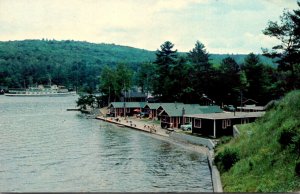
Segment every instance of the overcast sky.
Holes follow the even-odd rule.
[[[295,0],[0,0],[0,40],[4,41],[11,40],[36,39],[77,40],[99,43],[112,43],[151,50],[157,50],[162,43],[168,40],[175,44],[175,48],[182,52],[191,50],[197,40],[203,43],[210,53],[261,53],[261,47],[269,48],[274,45],[275,41],[262,34],[262,30],[266,27],[269,20],[278,21],[285,7],[290,10],[299,9]]]

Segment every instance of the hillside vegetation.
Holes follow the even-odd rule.
[[[152,52],[141,49],[111,44],[95,44],[86,42],[74,41],[36,40],[25,40],[23,41],[14,41],[0,42],[0,86],[3,85],[10,87],[22,87],[37,83],[40,84],[47,84],[49,81],[49,77],[51,77],[53,83],[66,85],[70,87],[79,86],[87,86],[95,88],[99,81],[99,77],[102,67],[105,65],[113,66],[120,63],[124,63],[134,68],[141,63],[154,60],[155,54]]]
[[[0,42],[0,86],[6,86],[10,88],[19,88],[26,87],[33,84],[47,84],[51,77],[52,83],[65,85],[69,87],[73,87],[77,86],[88,87],[95,89],[99,81],[99,77],[103,66],[107,65],[111,67],[121,63],[126,64],[135,71],[145,62],[153,62],[156,56],[154,51],[150,51],[131,47],[112,44],[96,44],[87,42],[68,40],[64,41],[48,40],[25,40],[21,41],[4,41]],[[224,58],[230,56],[228,55],[211,54],[210,59],[213,64],[218,66]],[[230,55],[232,57],[237,59],[241,64],[246,55]],[[262,56],[263,63],[270,64],[271,60]],[[181,53],[184,57],[187,53]]]
[[[278,192],[299,191],[300,187],[300,160],[299,156],[300,152],[300,90],[289,92],[279,103],[278,103],[262,118],[251,124],[243,125],[239,126],[239,130],[241,131],[241,135],[237,138],[232,139],[229,143],[219,146],[215,162],[221,171],[221,177],[224,191],[231,192]]]

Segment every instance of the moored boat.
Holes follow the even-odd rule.
[[[59,86],[55,85],[47,86],[40,85],[37,87],[30,87],[27,89],[9,89],[8,93],[4,93],[5,96],[20,97],[31,97],[50,96],[65,96],[76,95],[76,93],[75,91],[71,91],[71,92],[63,86]]]

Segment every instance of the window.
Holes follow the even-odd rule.
[[[227,126],[231,126],[231,121],[232,120],[228,119],[226,124]]]
[[[201,119],[196,119],[195,117],[194,122],[194,127],[199,128],[201,128]]]
[[[161,117],[163,118],[161,119],[163,123],[164,121],[166,124],[167,121],[167,117],[165,115]]]
[[[126,108],[126,113],[130,113],[130,108]]]
[[[225,129],[227,126],[227,121],[226,120],[222,120],[222,129]]]
[[[189,117],[185,117],[185,123],[190,123],[191,122]]]
[[[229,119],[225,119],[227,120],[222,120],[222,128],[225,129],[229,126],[231,126],[231,120]]]
[[[243,118],[241,121],[242,125],[243,124],[249,123],[249,118]]]

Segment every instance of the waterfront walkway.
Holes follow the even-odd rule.
[[[124,117],[109,117],[99,116],[95,118],[97,119],[112,123],[117,124],[117,125],[131,128],[159,135],[164,136],[169,136],[169,131],[165,129],[162,129],[159,123],[157,123],[154,121],[146,119],[141,119],[134,117],[127,117],[125,120]]]

